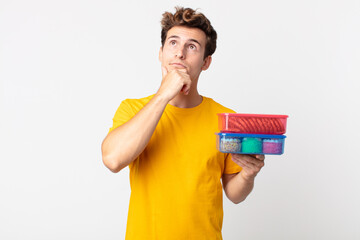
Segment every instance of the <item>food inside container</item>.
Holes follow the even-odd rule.
[[[284,150],[284,146],[286,135],[272,135],[250,134],[226,133],[216,133],[217,137],[217,149],[222,152],[227,153],[250,154],[258,154],[279,155],[283,154]]]
[[[281,135],[286,132],[286,127],[288,115],[277,115],[255,114],[251,114],[229,113],[219,113],[218,118],[219,128],[220,132],[237,133],[262,134],[270,134]]]

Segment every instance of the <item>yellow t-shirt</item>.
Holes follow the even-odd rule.
[[[130,181],[131,191],[126,236],[126,240],[207,240],[222,239],[221,232],[223,217],[222,186],[220,181],[223,173],[229,174],[238,172],[242,169],[231,160],[231,155],[219,152],[216,148],[216,133],[218,129],[218,118],[217,113],[228,112],[235,112],[230,109],[226,108],[209,98],[203,97],[202,103],[194,108],[179,108],[168,104],[147,146],[137,159],[130,164]],[[144,107],[154,95],[140,99],[127,99],[121,103],[114,117],[111,131],[132,118],[140,109]]]

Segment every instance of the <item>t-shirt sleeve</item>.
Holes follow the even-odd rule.
[[[130,120],[135,114],[133,110],[127,100],[123,100],[125,101],[122,101],[115,114],[113,118],[113,124],[111,128],[110,127],[109,132],[113,131],[113,130]]]
[[[225,159],[225,163],[224,174],[231,174],[240,172],[243,169],[233,161],[232,160],[231,154],[227,153]]]

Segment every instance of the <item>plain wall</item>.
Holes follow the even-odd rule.
[[[0,0],[0,131],[0,239],[12,240],[17,239],[124,239],[130,190],[128,168],[114,175],[102,163],[100,145],[112,124],[112,118],[121,101],[127,98],[139,98],[155,93],[160,85],[161,71],[158,56],[160,45],[160,19],[164,10],[173,12],[176,5],[197,8],[210,19],[218,34],[218,46],[209,69],[200,76],[199,92],[240,113],[289,114],[285,152],[282,156],[267,156],[265,166],[256,179],[255,189],[243,203],[236,205],[224,198],[224,214],[223,235],[225,240],[246,239],[254,240],[267,239],[360,239],[360,208],[359,142],[360,18],[360,2],[315,0],[295,1],[278,0],[272,1],[113,1],[109,0],[87,1],[72,0],[56,1],[8,1]]]

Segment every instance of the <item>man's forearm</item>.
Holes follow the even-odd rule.
[[[128,165],[137,158],[137,157],[144,149],[148,143],[159,121],[168,102],[168,100],[156,94],[131,120],[115,129],[107,135],[102,144],[102,156],[104,164],[113,172],[117,172]]]
[[[246,198],[251,192],[254,186],[254,178],[248,179],[244,178],[241,173],[240,171],[239,173],[231,177],[227,182],[224,190],[228,198],[233,202],[237,204],[245,200]]]

